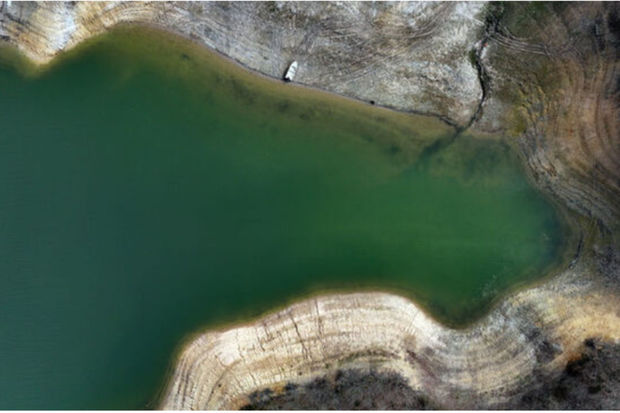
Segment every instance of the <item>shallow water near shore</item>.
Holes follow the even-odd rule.
[[[497,140],[460,136],[449,145],[431,151],[436,140],[449,140],[453,130],[436,119],[400,114],[255,76],[181,39],[143,28],[121,28],[98,38],[60,58],[42,73],[25,76],[6,61],[0,67],[0,342],[0,409],[127,409],[151,407],[176,348],[186,335],[206,326],[247,319],[317,290],[393,289],[414,299],[436,318],[454,324],[469,322],[481,316],[495,298],[517,284],[529,283],[546,274],[563,253],[565,234],[552,206],[529,185],[509,147]]]

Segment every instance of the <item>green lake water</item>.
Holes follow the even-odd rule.
[[[437,120],[396,113],[254,76],[182,40],[151,31],[124,28],[89,42],[36,74],[26,69],[16,70],[16,58],[3,58],[0,78],[0,408],[152,408],[182,338],[205,327],[246,320],[315,292],[372,289],[395,291],[418,301],[431,315],[454,326],[477,319],[504,293],[546,274],[563,253],[564,228],[551,205],[530,186],[508,147],[500,141],[461,136],[451,141],[452,130]]]

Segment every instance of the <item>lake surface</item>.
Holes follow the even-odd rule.
[[[368,289],[393,290],[418,300],[434,318],[459,325],[477,319],[501,293],[545,275],[563,252],[563,229],[552,207],[530,186],[508,148],[499,141],[462,136],[451,140],[452,130],[437,120],[395,113],[257,77],[180,39],[143,29],[124,28],[89,42],[35,75],[14,69],[15,60],[5,58],[0,73],[0,409],[17,408],[107,409],[152,407],[175,352],[185,336],[207,326],[247,319],[316,291]]]

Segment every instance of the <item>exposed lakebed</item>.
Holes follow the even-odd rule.
[[[243,320],[315,291],[368,288],[394,290],[414,298],[434,316],[452,324],[469,322],[483,314],[493,300],[513,287],[543,277],[563,253],[563,228],[552,206],[530,186],[509,148],[502,141],[462,136],[451,140],[454,131],[437,120],[391,112],[309,90],[256,77],[180,39],[144,29],[121,29],[90,41],[33,77],[6,64],[0,70],[0,225],[0,408],[140,408],[152,401],[181,338],[207,325]]]

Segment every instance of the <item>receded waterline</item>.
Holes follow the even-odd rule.
[[[554,209],[528,183],[509,147],[499,140],[462,136],[438,152],[427,149],[454,132],[439,120],[401,114],[257,78],[180,39],[147,29],[122,28],[93,40],[52,64],[44,73],[26,78],[11,69],[0,70],[0,118],[5,128],[0,136],[0,273],[0,308],[0,364],[0,408],[138,408],[150,400],[180,339],[200,327],[250,317],[313,291],[380,288],[399,291],[417,300],[433,317],[458,324],[480,317],[491,302],[514,285],[533,282],[562,256],[564,233]]]

